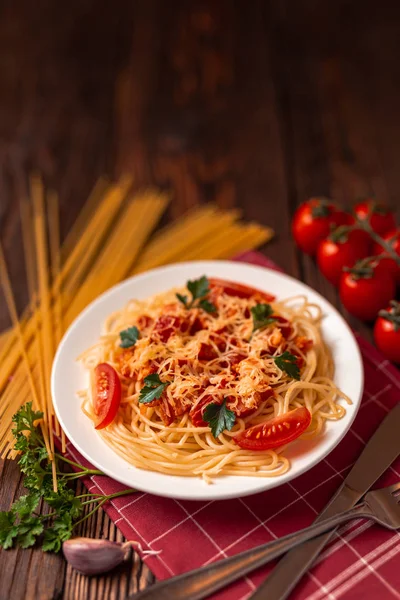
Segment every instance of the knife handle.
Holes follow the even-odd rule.
[[[231,583],[255,569],[264,565],[294,547],[337,526],[355,518],[372,518],[373,514],[366,505],[361,504],[350,510],[314,524],[307,528],[238,554],[234,556],[158,583],[131,597],[137,600],[195,600],[201,600],[206,597]]]

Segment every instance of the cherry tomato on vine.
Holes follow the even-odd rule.
[[[393,277],[385,271],[372,267],[368,267],[364,269],[360,268],[358,274],[354,272],[344,272],[341,277],[339,287],[341,301],[347,310],[353,315],[365,321],[371,321],[375,319],[379,311],[387,305],[394,296],[395,292],[395,283]],[[354,270],[358,269],[356,264]]]
[[[301,435],[309,426],[311,422],[311,414],[306,407],[300,407],[281,415],[263,423],[256,425],[245,430],[233,439],[241,448],[252,450],[266,450],[279,447],[293,441]]]
[[[400,285],[400,267],[393,258],[386,257],[379,260],[379,268],[387,270],[395,279],[398,285]],[[385,241],[389,243],[393,250],[400,256],[400,229],[390,231],[383,235],[382,237]],[[373,254],[376,255],[385,254],[386,250],[380,245],[376,243],[373,248]]]
[[[354,208],[355,215],[361,220],[369,220],[370,225],[377,234],[381,236],[387,232],[394,229],[396,226],[395,218],[393,212],[387,207],[379,203],[372,199],[367,199],[358,203]]]
[[[292,232],[296,243],[301,250],[306,253],[312,255],[316,253],[319,242],[329,235],[332,227],[337,227],[340,225],[350,224],[352,216],[339,209],[325,198],[312,198],[298,207],[294,215],[292,223]]]
[[[93,409],[96,415],[95,428],[102,429],[108,426],[114,419],[117,413],[121,399],[121,384],[118,374],[112,366],[107,363],[102,363],[97,365],[94,371],[94,386],[92,392]]]
[[[359,230],[346,231],[344,227],[342,233],[340,228],[328,236],[328,238],[320,242],[317,252],[317,263],[322,273],[330,282],[336,286],[338,285],[343,271],[343,267],[352,267],[358,260],[368,256],[370,244],[363,231]]]
[[[384,355],[388,359],[395,362],[400,363],[400,303],[393,300],[388,308],[380,311],[374,327],[374,339],[377,347]]]

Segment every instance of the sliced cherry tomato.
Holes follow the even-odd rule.
[[[382,235],[391,230],[395,229],[396,225],[395,218],[393,212],[389,210],[389,208],[377,202],[373,199],[367,199],[361,202],[360,202],[354,207],[354,211],[357,217],[362,220],[368,220],[372,228],[377,234]]]
[[[285,414],[249,428],[244,431],[234,438],[235,442],[243,449],[256,450],[266,450],[279,447],[285,445],[299,437],[309,426],[311,422],[311,413],[304,407],[300,407]]]
[[[350,272],[346,272],[342,274],[339,287],[341,301],[347,310],[353,315],[365,321],[371,321],[376,318],[378,311],[385,307],[394,296],[395,292],[395,283],[393,277],[387,273],[376,268],[371,270],[370,276],[362,277]]]
[[[120,406],[121,396],[121,384],[118,374],[114,368],[107,363],[102,363],[96,366],[94,373],[95,377],[94,388],[92,392],[93,400],[93,408],[97,418],[95,424],[95,429],[102,429],[108,426],[114,419]]]
[[[221,288],[226,295],[243,298],[249,298],[254,296],[265,302],[270,302],[274,300],[275,296],[257,289],[250,287],[246,285],[220,279],[214,278],[210,278],[209,283],[211,288]]]
[[[379,262],[379,268],[387,271],[392,274],[396,281],[399,286],[400,284],[400,267],[393,258],[382,258]],[[395,252],[400,256],[400,229],[390,231],[383,235],[382,237],[385,241],[389,243]],[[386,252],[384,248],[378,244],[375,244],[373,250],[374,255],[384,254]]]
[[[338,285],[343,271],[343,267],[352,267],[358,260],[368,256],[370,245],[367,237],[365,237],[365,232],[358,230],[354,230],[341,235],[334,232],[326,239],[320,242],[317,252],[317,263],[323,275],[334,285]]]
[[[388,359],[395,362],[400,363],[400,303],[393,300],[388,308],[379,312],[379,316],[375,323],[374,330],[374,339],[377,347],[384,355]]]
[[[320,241],[327,237],[330,232],[331,228],[336,226],[350,224],[351,220],[351,216],[343,211],[337,209],[335,205],[324,198],[312,198],[301,205],[295,212],[292,223],[292,232],[296,243],[303,252],[312,255],[316,253]]]

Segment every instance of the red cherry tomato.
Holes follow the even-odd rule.
[[[343,267],[352,267],[360,259],[367,257],[369,253],[369,244],[363,232],[359,230],[353,230],[335,240],[335,234],[320,242],[317,252],[317,263],[322,273],[330,282],[336,286],[338,285],[343,271]]]
[[[257,450],[266,450],[279,447],[285,445],[299,437],[309,426],[311,422],[311,414],[305,407],[301,407],[273,419],[246,429],[233,439],[242,449]]]
[[[316,253],[319,242],[323,239],[328,236],[332,227],[346,224],[350,224],[351,216],[343,211],[337,209],[335,205],[323,198],[312,198],[301,205],[295,212],[292,223],[292,232],[296,243],[303,252],[312,255]]]
[[[379,262],[379,268],[386,270],[394,277],[398,285],[400,285],[400,267],[393,258],[382,258]],[[390,231],[383,235],[382,238],[389,243],[395,252],[400,256],[400,229]],[[373,249],[373,254],[376,255],[383,254],[386,252],[384,248],[376,243]]]
[[[120,406],[121,396],[121,384],[118,374],[112,366],[106,363],[102,363],[96,366],[94,373],[95,377],[94,388],[92,392],[93,400],[93,408],[96,415],[95,428],[102,429],[108,426],[114,419]]]
[[[379,310],[385,307],[394,296],[395,290],[395,283],[392,277],[388,273],[375,268],[370,277],[359,277],[350,272],[344,272],[341,277],[339,287],[341,301],[347,310],[353,315],[365,321],[371,321],[375,319]]]
[[[361,202],[360,202],[354,207],[354,211],[357,217],[362,220],[368,220],[373,230],[381,236],[387,232],[394,229],[396,225],[394,214],[385,206],[378,203],[372,199],[367,199]]]
[[[210,288],[222,288],[223,292],[230,296],[238,297],[243,298],[248,298],[252,296],[256,296],[257,297],[265,302],[270,302],[274,300],[275,296],[257,289],[250,287],[246,285],[220,279],[216,278],[209,278],[209,282]]]
[[[400,363],[400,305],[397,301],[392,301],[390,306],[385,310],[380,311],[378,319],[376,321],[374,328],[374,339],[377,347],[384,355],[388,359],[395,362]]]

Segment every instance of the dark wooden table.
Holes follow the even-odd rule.
[[[61,195],[63,236],[68,230],[95,180],[101,174],[117,175],[126,169],[133,173],[137,185],[152,183],[174,189],[174,200],[167,217],[172,219],[192,205],[212,199],[224,207],[238,205],[246,217],[272,226],[278,235],[264,250],[288,272],[313,286],[341,310],[336,291],[324,281],[311,260],[297,253],[290,235],[290,219],[296,205],[311,195],[328,195],[349,206],[358,197],[372,193],[399,209],[400,183],[400,6],[398,2],[353,1],[175,0],[76,0],[66,4],[49,0],[8,0],[0,4],[0,236],[5,246],[20,309],[27,303],[17,199],[29,170],[38,168]],[[153,581],[152,575],[138,559],[110,575],[90,580],[71,571],[60,556],[43,554],[40,549],[0,552],[0,600],[122,598]],[[21,490],[18,468],[10,461],[0,465],[0,509],[7,509]],[[80,534],[121,540],[121,534],[101,511],[83,525]],[[8,323],[4,302],[0,299],[0,332]],[[370,338],[370,329],[349,318],[350,323]]]

